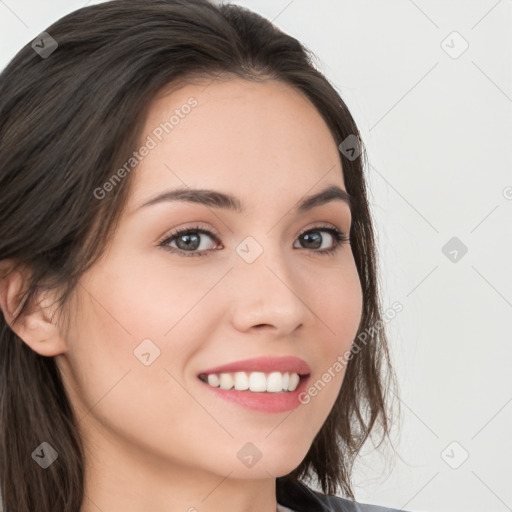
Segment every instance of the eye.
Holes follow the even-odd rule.
[[[319,233],[328,233],[329,237],[336,242],[331,247],[313,251],[322,255],[332,255],[341,247],[342,243],[350,242],[350,238],[345,233],[334,227],[324,226],[322,227],[318,227],[305,231],[300,234],[298,239],[304,241],[309,245],[314,245],[313,249],[318,248],[318,243],[323,244],[325,236],[320,236]]]
[[[217,236],[210,231],[197,226],[179,229],[173,232],[162,241],[158,245],[170,252],[187,257],[199,257],[207,255],[208,251],[208,243],[203,243],[203,234],[217,243],[220,242]],[[298,240],[307,245],[306,249],[310,249],[315,253],[322,255],[332,255],[340,248],[343,243],[350,243],[350,237],[337,228],[330,226],[322,226],[304,231],[298,236]],[[326,244],[323,243],[327,240],[328,248],[320,248]],[[327,232],[328,236],[322,235],[318,234]],[[335,243],[329,243],[329,239]]]
[[[172,233],[164,240],[159,245],[173,253],[177,253],[184,256],[202,256],[202,254],[206,249],[202,243],[202,235],[206,235],[218,242],[218,238],[211,231],[198,227],[179,229]],[[179,247],[174,247],[169,244],[176,243]],[[180,254],[183,252],[189,252],[189,254]],[[197,251],[200,249],[201,252],[190,252],[193,251]]]

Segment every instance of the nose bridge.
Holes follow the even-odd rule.
[[[231,278],[236,280],[235,288],[238,292],[235,301],[235,311],[233,320],[239,329],[244,330],[264,324],[273,326],[284,333],[292,331],[307,320],[308,309],[305,305],[305,298],[301,297],[300,275],[294,273],[287,260],[287,255],[276,237],[266,233],[258,236],[261,243],[254,236],[249,236],[236,247],[237,256]]]

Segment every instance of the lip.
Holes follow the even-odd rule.
[[[307,376],[301,376],[297,388],[293,391],[275,393],[273,392],[252,392],[247,390],[241,391],[233,389],[229,390],[214,387],[200,380],[201,385],[206,386],[217,397],[251,410],[266,413],[277,413],[289,411],[298,407],[303,404],[299,397],[305,390],[310,377],[308,374]]]
[[[232,373],[241,371],[270,373],[275,371],[280,372],[295,372],[302,376],[309,375],[311,370],[307,362],[300,358],[293,356],[272,357],[268,356],[260,357],[237,361],[204,370],[197,375],[203,374],[222,373]]]

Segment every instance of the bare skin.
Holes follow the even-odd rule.
[[[69,331],[50,320],[51,308],[36,308],[14,329],[35,352],[55,358],[77,414],[86,452],[86,498],[81,512],[217,512],[221,511],[276,512],[275,478],[287,474],[299,465],[331,410],[345,375],[341,371],[307,404],[283,413],[256,412],[217,398],[196,376],[203,369],[251,357],[293,355],[304,359],[311,366],[311,382],[317,381],[353,343],[362,314],[362,292],[350,244],[342,242],[331,256],[318,253],[337,244],[323,226],[336,227],[348,235],[352,219],[348,204],[334,200],[299,215],[294,209],[296,202],[333,184],[346,191],[337,145],[320,115],[303,95],[279,81],[257,83],[237,79],[190,85],[154,99],[145,126],[143,141],[191,96],[199,102],[137,165],[130,197],[119,226],[104,256],[81,278]],[[181,187],[214,189],[234,195],[245,205],[245,213],[174,201],[139,207],[163,191]],[[219,240],[201,233],[200,257],[186,257],[185,244],[171,243],[174,253],[157,244],[173,230],[184,227],[211,230]],[[0,300],[3,311],[10,312],[22,278],[14,272],[3,286]],[[264,252],[249,265],[235,249],[248,237],[255,239]],[[145,366],[133,351],[147,338],[161,351],[150,365]],[[252,468],[242,464],[236,453],[249,441],[263,454]],[[310,249],[298,236],[308,229],[322,236],[321,249]],[[52,304],[51,296],[42,298],[41,306]]]

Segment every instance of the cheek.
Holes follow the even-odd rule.
[[[122,279],[122,286],[116,286],[116,280],[110,278],[108,287],[102,287],[89,281],[83,286],[90,291],[81,297],[80,304],[69,339],[70,351],[65,355],[69,363],[60,363],[63,375],[80,419],[84,428],[94,428],[94,421],[99,421],[103,426],[139,443],[146,438],[148,430],[157,424],[161,427],[151,432],[153,437],[162,434],[161,442],[163,447],[170,430],[177,432],[184,429],[182,415],[172,414],[176,410],[187,411],[195,404],[180,385],[183,381],[182,365],[190,355],[185,351],[187,337],[179,344],[180,336],[162,336],[175,322],[165,306],[170,304],[167,299],[147,305],[150,298],[155,296],[142,286],[136,294],[140,276]],[[147,439],[149,445],[156,440]]]
[[[83,277],[83,292],[74,325],[71,359],[82,391],[88,395],[89,406],[93,404],[110,388],[129,371],[129,380],[136,377],[148,385],[137,390],[143,394],[151,389],[165,389],[173,381],[171,374],[183,382],[183,369],[190,358],[204,343],[214,325],[213,317],[217,318],[214,301],[207,296],[218,280],[216,273],[195,272],[190,269],[186,272],[157,262],[153,265],[136,265],[127,257],[106,268],[96,268],[94,275]],[[216,299],[222,290],[217,288]],[[144,403],[151,404],[151,400],[144,399]]]
[[[353,260],[340,271],[331,271],[328,275],[324,275],[322,279],[318,281],[319,285],[311,292],[314,296],[312,309],[317,317],[318,323],[323,326],[324,342],[318,349],[324,348],[325,354],[329,354],[331,358],[349,349],[357,333],[363,310],[363,298],[361,285],[355,264]]]
[[[361,285],[355,264],[353,260],[348,271],[340,272],[331,272],[330,279],[323,279],[323,285],[317,293],[314,304],[317,304],[314,311],[318,318],[319,329],[324,333],[315,348],[315,357],[318,364],[318,372],[309,384],[308,397],[327,413],[334,404],[344,379],[349,354],[360,324],[363,308],[363,298]],[[320,401],[316,398],[321,396]]]
[[[181,327],[182,322],[187,322],[203,314],[205,309],[201,303],[204,298],[212,289],[225,272],[225,269],[202,268],[169,263],[160,256],[147,261],[143,266],[140,261],[132,263],[127,259],[110,277],[112,288],[104,294],[105,299],[116,313],[116,318],[137,338],[155,337],[162,338]]]

